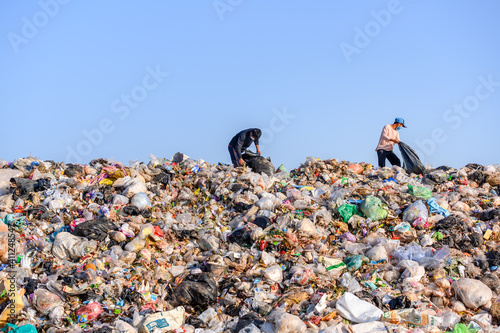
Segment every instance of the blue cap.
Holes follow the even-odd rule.
[[[404,119],[399,117],[397,118],[396,118],[394,122],[397,123],[403,124],[401,125],[405,128],[406,128]]]

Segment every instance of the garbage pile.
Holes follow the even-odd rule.
[[[370,164],[308,158],[300,167],[289,172],[282,165],[271,175],[246,168],[210,164],[179,153],[169,160],[152,156],[149,163],[131,162],[129,166],[107,159],[92,160],[88,165],[63,164],[29,157],[10,163],[0,160],[0,258],[0,325],[14,332],[233,332],[253,333],[332,332],[492,332],[500,329],[500,248],[500,166],[470,164],[458,170],[446,166],[426,170],[425,174],[408,174],[400,167],[375,169]]]

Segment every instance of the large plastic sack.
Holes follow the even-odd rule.
[[[268,319],[273,322],[274,322],[275,332],[286,333],[302,333],[306,331],[307,327],[305,323],[297,316],[280,311],[273,311]]]
[[[181,328],[184,324],[185,311],[184,307],[181,306],[169,311],[159,312],[147,316],[142,324],[139,329],[139,333],[162,332],[169,332]]]
[[[106,237],[109,232],[117,229],[114,223],[106,219],[97,219],[93,220],[87,221],[77,224],[74,229],[74,235],[81,237],[85,237],[89,239],[93,239],[99,241],[103,241]]]
[[[427,204],[429,205],[430,211],[431,213],[435,214],[439,214],[444,216],[445,217],[449,216],[450,215],[449,211],[444,208],[440,206],[434,198],[431,198],[427,200]]]
[[[362,202],[360,208],[361,211],[365,216],[373,221],[381,220],[386,218],[388,214],[388,211],[386,207],[384,207],[380,199],[376,197],[372,196],[367,196]]]
[[[412,204],[404,211],[403,216],[403,220],[412,223],[418,218],[420,218],[425,221],[426,221],[428,217],[428,213],[426,205],[420,200],[418,200]]]
[[[420,160],[418,156],[412,148],[406,144],[400,141],[399,147],[401,154],[403,158],[403,167],[407,172],[409,174],[413,173],[416,174],[423,174],[425,171],[425,167]]]
[[[209,273],[203,273],[198,277],[189,276],[184,279],[174,291],[172,295],[172,304],[177,305],[182,305],[199,306],[205,308],[217,302],[217,283]]]
[[[269,176],[273,175],[275,170],[274,166],[271,162],[270,158],[265,158],[252,152],[247,150],[242,156],[242,157],[247,164],[252,170],[255,173],[259,174],[263,173]]]
[[[353,293],[345,292],[338,300],[336,304],[336,308],[339,314],[346,319],[356,323],[364,323],[368,322],[377,321],[384,313],[384,312],[372,304],[357,297]]]
[[[69,259],[74,260],[79,259],[89,253],[93,251],[97,248],[97,243],[93,240],[89,241],[85,238],[81,238],[73,235],[67,232],[62,232],[56,235],[52,249],[52,254],[59,259],[63,259],[67,260]]]
[[[146,193],[142,192],[139,192],[132,197],[130,204],[137,207],[139,209],[145,209],[151,207],[152,205],[150,200]]]
[[[418,198],[427,199],[425,200],[432,198],[432,192],[429,188],[422,186],[416,186],[408,185],[408,193]]]
[[[340,206],[338,210],[340,215],[343,217],[344,221],[344,222],[348,222],[350,218],[358,213],[357,207],[355,205],[349,204],[344,204]]]
[[[32,303],[35,308],[42,314],[47,315],[55,308],[64,304],[60,297],[56,294],[49,291],[45,289],[36,289],[33,296]]]
[[[482,282],[478,280],[466,278],[463,278],[456,281],[452,285],[456,295],[466,306],[472,309],[476,309],[487,304],[491,299],[493,295],[491,289]]]

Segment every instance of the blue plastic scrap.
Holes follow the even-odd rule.
[[[427,203],[431,211],[429,212],[443,215],[445,217],[449,216],[450,214],[449,212],[438,204],[434,198],[431,198],[427,200]]]

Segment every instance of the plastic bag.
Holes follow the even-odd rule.
[[[314,277],[315,275],[312,269],[308,269],[306,270],[300,269],[293,274],[292,279],[296,284],[300,285],[304,285],[308,283],[310,279]]]
[[[268,268],[262,270],[262,275],[266,278],[275,282],[280,283],[282,282],[283,278],[283,271],[280,265],[275,265]]]
[[[479,329],[471,327],[471,325],[468,326],[462,323],[457,323],[459,324],[456,324],[451,333],[475,333],[480,330]]]
[[[491,299],[493,295],[491,289],[482,282],[478,280],[466,278],[462,278],[454,282],[452,286],[458,298],[468,307],[472,309],[476,309],[487,304]]]
[[[386,218],[388,214],[387,208],[383,206],[381,201],[379,198],[372,196],[367,196],[362,202],[360,208],[361,211],[365,216],[373,221],[381,220]]]
[[[140,210],[148,208],[152,206],[151,202],[149,198],[146,193],[142,192],[139,192],[133,196],[130,202],[131,205],[135,206]]]
[[[427,199],[425,200],[432,198],[432,192],[429,188],[422,186],[416,186],[408,185],[408,193],[418,198]]]
[[[338,210],[340,215],[343,217],[344,221],[344,222],[348,222],[350,218],[354,215],[358,214],[358,211],[356,206],[351,204],[344,204],[340,206]]]
[[[427,208],[424,203],[420,200],[418,200],[412,204],[404,211],[403,216],[403,220],[407,222],[412,223],[418,218],[420,218],[426,221],[428,217],[428,213]]]
[[[7,327],[9,327],[13,329],[8,332],[11,333],[37,333],[37,331],[36,327],[31,324],[27,324],[17,327],[19,326],[10,323],[6,323]]]
[[[423,174],[425,171],[425,167],[420,160],[418,156],[412,148],[403,142],[399,142],[399,147],[401,154],[403,158],[403,167],[407,172],[409,174],[413,173],[418,175],[419,174]]]
[[[344,262],[350,271],[355,271],[360,269],[363,263],[367,263],[370,261],[369,258],[363,255],[354,255],[356,256],[351,256],[344,258]]]
[[[106,219],[97,219],[89,221],[77,224],[74,229],[74,235],[100,241],[104,240],[109,232],[117,229],[114,223]]]
[[[306,331],[307,327],[305,323],[297,316],[280,311],[274,311],[270,316],[270,320],[274,322],[275,328],[275,332],[286,333],[302,333]]]
[[[77,318],[77,322],[80,323],[89,322],[94,320],[98,318],[101,313],[105,311],[104,310],[100,304],[95,302],[94,302],[80,308],[76,311]]]
[[[172,303],[175,305],[186,305],[207,307],[217,302],[217,285],[212,276],[207,273],[203,273],[197,277],[191,276],[186,277],[173,292],[172,297]]]
[[[434,198],[431,198],[427,200],[427,204],[429,205],[430,211],[431,213],[435,214],[439,214],[444,216],[445,217],[449,216],[451,214],[447,210],[440,206]]]
[[[89,253],[93,251],[97,248],[97,244],[95,240],[88,241],[87,239],[78,237],[71,234],[67,232],[62,232],[56,235],[52,249],[52,254],[59,259],[70,259],[74,260],[79,259]]]
[[[139,332],[144,333],[149,333],[154,331],[163,332],[169,332],[181,328],[184,324],[185,311],[184,307],[181,306],[169,311],[160,312],[152,314],[146,317],[139,329]]]
[[[60,297],[54,293],[50,292],[49,290],[43,289],[36,289],[34,293],[32,303],[37,310],[41,313],[47,315],[55,308],[64,304]]]
[[[338,300],[336,304],[336,308],[340,315],[345,318],[356,323],[364,323],[373,321],[377,321],[384,313],[380,309],[368,302],[360,299],[353,294],[349,292],[345,292]]]

